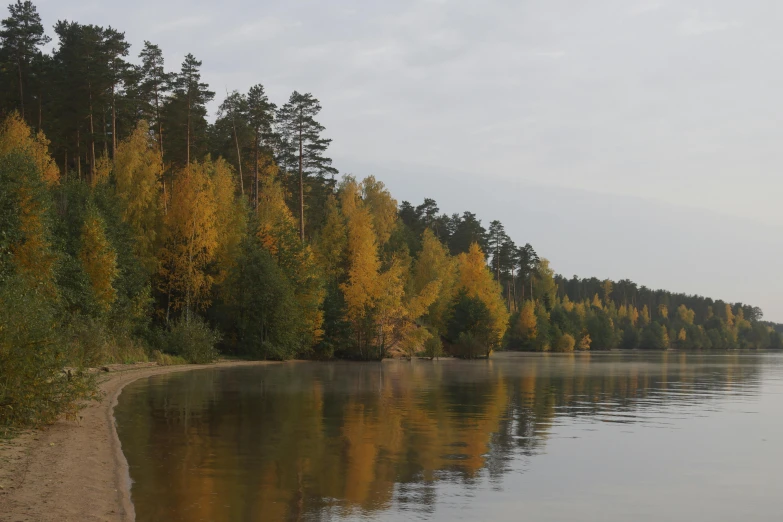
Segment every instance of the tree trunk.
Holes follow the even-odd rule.
[[[115,86],[116,85],[112,84],[112,159],[114,159],[116,155],[117,140],[116,139],[116,105],[115,90]]]
[[[259,159],[259,134],[258,129],[256,129],[255,136],[255,142],[254,181],[254,208],[257,212],[258,207],[259,195],[259,187],[258,183],[259,179],[258,165]]]
[[[304,242],[304,198],[303,175],[303,148],[302,131],[300,126],[299,133],[299,174],[300,218],[300,239]]]
[[[23,120],[25,119],[24,96],[23,86],[22,63],[22,58],[20,54],[17,58],[19,84],[20,102],[21,116]]]
[[[102,109],[102,116],[104,139],[104,155],[108,157],[108,144],[107,129],[106,120],[105,107],[103,111]]]
[[[158,130],[159,138],[158,136],[159,144],[159,149],[162,158],[163,155],[163,143],[162,126],[162,122],[160,117],[159,98],[159,86],[156,81],[154,89],[155,99],[155,115],[158,125]]]
[[[78,128],[77,129],[77,172],[78,178],[81,182],[82,177],[81,172],[81,163],[80,140],[80,132]]]
[[[188,92],[187,99],[187,132],[186,137],[187,135],[186,152],[186,163],[189,169],[190,161],[190,142],[191,120],[191,113],[190,96],[190,92]]]
[[[235,144],[237,153],[238,169],[239,178],[240,184],[241,194],[244,199],[244,180],[242,170],[242,165],[241,158],[240,149],[238,141],[238,137],[233,111],[232,109],[232,122],[235,138]]]
[[[94,170],[96,161],[95,150],[94,127],[93,111],[92,98],[91,86],[92,85],[88,84],[89,88],[89,113],[90,135],[90,175],[89,179],[90,183],[93,183],[95,174]]]

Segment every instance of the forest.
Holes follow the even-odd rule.
[[[201,78],[202,63],[189,53],[178,67],[168,67],[161,49],[150,41],[134,52],[121,30],[60,20],[53,25],[54,46],[33,3],[20,0],[10,6],[0,32],[0,426],[42,423],[73,409],[76,400],[94,393],[93,378],[82,369],[108,363],[153,360],[161,364],[210,362],[221,355],[280,360],[293,358],[378,360],[394,356],[482,358],[499,349],[562,352],[611,349],[756,350],[783,348],[779,325],[762,321],[762,311],[750,305],[650,289],[632,282],[562,277],[527,243],[513,241],[498,220],[484,225],[474,213],[443,214],[433,198],[418,204],[397,201],[376,177],[341,176],[329,157],[330,138],[319,118],[321,104],[313,94],[294,91],[287,100],[270,100],[261,84],[227,94],[211,118],[207,108],[217,95]]]

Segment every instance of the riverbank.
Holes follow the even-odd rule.
[[[130,501],[129,478],[127,466],[114,425],[113,409],[124,386],[138,379],[154,375],[210,368],[249,365],[275,364],[271,362],[227,361],[206,365],[147,366],[115,366],[101,377],[100,388],[103,394],[101,401],[91,403],[82,411],[79,424],[62,420],[44,429],[25,432],[10,441],[0,441],[0,520],[16,522],[60,521],[133,521],[133,509]]]

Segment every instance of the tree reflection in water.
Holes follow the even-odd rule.
[[[159,376],[132,384],[123,392],[116,413],[119,433],[134,482],[132,492],[138,520],[319,520],[394,509],[426,515],[435,503],[438,483],[448,482],[468,489],[484,477],[497,486],[513,461],[543,453],[554,425],[565,422],[666,424],[671,419],[728,394],[738,397],[757,393],[760,367],[757,358],[737,355],[709,356],[696,354],[658,353],[654,354],[582,354],[537,356],[502,354],[490,361],[389,361],[382,363],[290,363],[258,367],[197,371]]]

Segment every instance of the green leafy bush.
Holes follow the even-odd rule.
[[[60,337],[55,307],[50,300],[20,278],[13,277],[0,284],[0,430],[6,431],[12,427],[37,426],[53,422],[62,414],[72,418],[76,416],[82,400],[97,397],[97,390],[94,377],[77,368],[64,369],[68,356],[65,344]]]
[[[201,318],[193,315],[188,322],[184,317],[174,323],[170,330],[165,336],[166,351],[181,357],[190,363],[201,364],[212,362],[218,357],[216,346],[221,340],[220,333],[213,329]]]
[[[443,345],[438,331],[433,329],[434,330],[430,330],[431,337],[428,338],[424,343],[424,355],[432,359],[437,358],[443,355]]]

